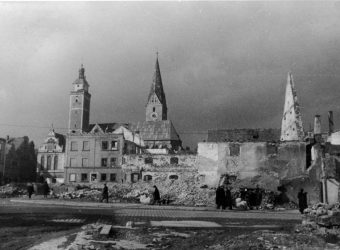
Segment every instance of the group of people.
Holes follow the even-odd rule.
[[[42,188],[43,190],[42,189],[44,197],[44,198],[48,198],[47,197],[50,192],[51,191],[49,186],[46,180],[43,184]],[[32,195],[34,192],[34,188],[32,183],[28,183],[27,186],[27,191],[29,199],[31,199]]]
[[[160,193],[157,187],[157,186],[154,185],[153,188],[154,188],[153,195],[153,199],[151,203],[152,205],[156,204],[160,204],[161,200],[160,197]],[[107,204],[108,203],[109,197],[108,188],[106,183],[105,183],[102,191],[102,195],[101,202],[105,201],[103,200],[105,200]]]

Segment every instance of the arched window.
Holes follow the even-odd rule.
[[[55,156],[54,159],[54,170],[57,170],[58,168],[58,156]]]
[[[43,170],[44,169],[45,161],[45,157],[43,156],[41,156],[41,168],[39,169]]]
[[[177,180],[178,179],[178,175],[170,175],[169,178],[171,180]]]
[[[50,170],[51,168],[52,157],[53,156],[49,155],[47,157],[47,170]]]

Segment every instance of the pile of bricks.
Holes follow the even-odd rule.
[[[307,224],[310,223],[315,223],[319,226],[326,227],[336,227],[340,226],[340,203],[338,203],[331,205],[320,203],[318,203],[304,210],[303,223]]]

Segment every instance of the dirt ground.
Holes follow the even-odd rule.
[[[54,238],[52,241],[43,243],[32,248],[29,250],[44,250],[48,245],[50,250],[53,244],[58,249],[80,250],[81,249],[94,249],[98,250],[107,249],[183,249],[214,249],[218,250],[223,249],[340,249],[340,245],[333,243],[326,242],[326,238],[311,232],[309,229],[300,225],[295,228],[294,231],[286,232],[271,230],[259,230],[255,231],[231,228],[208,229],[152,227],[145,225],[134,225],[132,228],[121,226],[112,227],[110,235],[99,235],[103,225],[97,224],[90,224],[85,226],[77,233],[69,233],[67,237],[61,237],[57,243]]]

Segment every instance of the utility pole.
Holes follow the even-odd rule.
[[[5,177],[6,161],[6,147],[9,140],[9,136],[7,135],[4,146],[4,159],[3,168],[3,172],[2,174],[4,183],[5,185]]]

